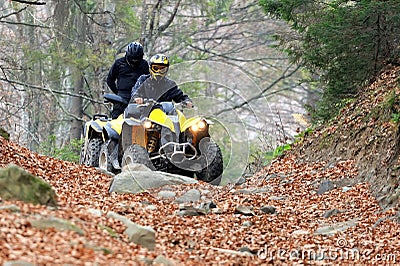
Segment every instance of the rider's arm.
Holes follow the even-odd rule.
[[[131,93],[131,97],[130,101],[131,103],[134,102],[139,103],[134,99],[138,98],[142,98],[141,94],[140,96],[139,94],[139,90],[142,85],[143,85],[144,81],[148,78],[147,75],[141,75],[138,79],[137,81],[133,87]],[[138,102],[141,103],[143,102]]]
[[[118,94],[118,90],[115,81],[117,80],[118,74],[118,66],[116,62],[114,62],[114,63],[111,67],[108,74],[106,82],[108,86],[113,93]]]
[[[194,107],[193,106],[192,101],[189,97],[188,95],[184,94],[182,90],[175,84],[175,86],[168,92],[171,93],[171,97],[173,100],[173,101],[178,103],[182,102],[186,103],[186,106],[190,108]]]

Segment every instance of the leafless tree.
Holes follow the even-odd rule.
[[[158,51],[169,55],[173,64],[170,73],[189,94],[216,98],[226,104],[215,110],[215,115],[232,111],[248,118],[252,112],[258,121],[248,119],[248,126],[256,130],[266,130],[275,117],[271,109],[281,110],[290,108],[283,118],[289,125],[291,112],[301,112],[304,92],[298,82],[301,77],[297,66],[291,66],[287,59],[274,49],[274,33],[286,29],[286,24],[267,18],[255,0],[200,1],[178,0],[171,1],[153,0],[114,2],[106,0],[97,0],[90,3],[74,0],[53,0],[49,1],[4,1],[0,13],[0,32],[4,37],[0,42],[0,100],[0,125],[19,133],[14,135],[14,141],[21,135],[19,141],[28,143],[44,141],[49,134],[58,134],[62,143],[79,137],[83,123],[94,113],[107,111],[102,103],[101,94],[107,90],[104,79],[114,59],[122,54],[129,41],[138,40],[143,43],[147,58]],[[177,64],[177,62],[191,62],[186,64]]]

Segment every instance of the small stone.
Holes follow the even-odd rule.
[[[242,226],[245,227],[251,227],[253,225],[251,221],[246,221],[244,222],[243,222]]]
[[[238,214],[242,214],[248,216],[254,216],[255,214],[253,210],[253,207],[249,206],[237,206],[235,209],[235,213]]]
[[[325,181],[322,181],[319,187],[317,194],[320,195],[325,193],[329,191],[334,189],[335,187],[335,186],[332,181],[328,180],[323,180]]]
[[[339,214],[341,211],[337,209],[334,209],[326,211],[323,217],[326,218],[328,218],[335,215]]]
[[[267,214],[272,214],[276,213],[276,208],[273,206],[263,206],[265,207],[261,207],[261,211]]]

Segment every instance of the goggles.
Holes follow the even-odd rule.
[[[153,65],[152,64],[151,69],[154,73],[164,74],[168,72],[168,66],[162,65]]]

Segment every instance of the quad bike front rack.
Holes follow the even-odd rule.
[[[159,150],[159,155],[152,157],[151,160],[159,158],[166,158],[172,162],[180,163],[181,162],[186,159],[187,160],[192,160],[196,158],[198,153],[197,152],[196,148],[190,143],[186,142],[187,143],[168,142],[167,143],[161,146]],[[188,153],[189,151],[193,151],[193,155]]]

